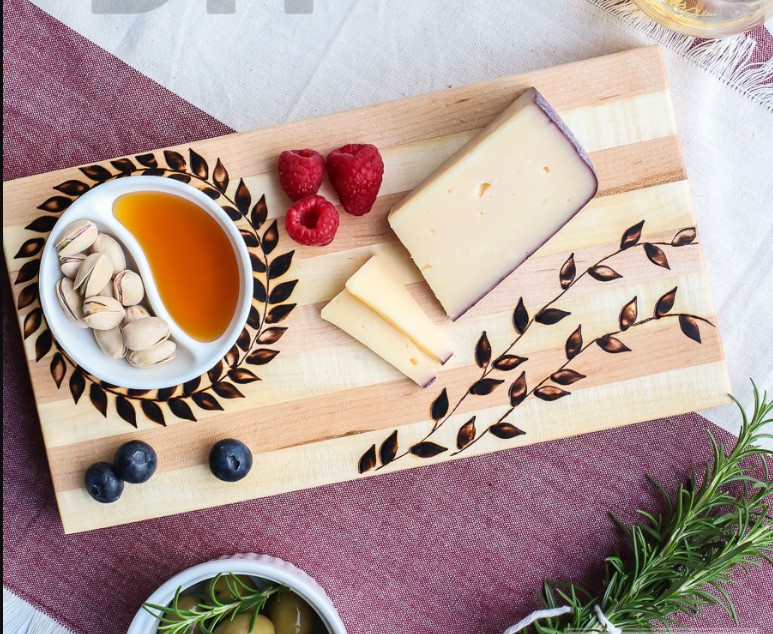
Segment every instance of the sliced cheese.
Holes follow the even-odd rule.
[[[417,347],[409,337],[352,295],[347,290],[343,290],[324,307],[321,312],[322,318],[333,324],[357,340],[422,387],[429,385],[436,377],[435,369],[440,366]]]
[[[390,270],[383,258],[376,255],[366,262],[346,283],[346,289],[355,297],[408,336],[418,347],[443,364],[454,354],[448,340],[440,329],[433,323],[399,279]]]
[[[451,319],[457,319],[506,277],[575,215],[597,192],[597,180],[587,155],[553,110],[535,89],[531,87],[492,123],[390,212],[388,221]]]

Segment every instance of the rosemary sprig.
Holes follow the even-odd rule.
[[[178,588],[172,602],[165,606],[149,603],[143,604],[143,608],[160,621],[158,632],[165,634],[189,634],[196,625],[203,634],[212,634],[217,625],[228,619],[233,619],[237,614],[253,611],[253,621],[263,608],[270,597],[274,594],[289,590],[283,586],[269,584],[258,590],[246,583],[236,575],[228,573],[218,575],[212,579],[207,593],[202,596],[198,604],[190,609],[179,608],[179,600],[183,587]],[[225,602],[218,599],[214,592],[214,587],[222,577],[233,599]]]
[[[642,510],[637,511],[645,520],[627,529],[613,516],[614,521],[626,530],[632,553],[626,560],[618,555],[607,557],[603,592],[597,596],[574,584],[562,585],[544,581],[541,598],[546,607],[571,606],[571,614],[534,623],[532,627],[538,634],[557,634],[569,631],[590,632],[604,630],[593,608],[598,604],[610,622],[622,629],[662,627],[668,631],[681,626],[676,617],[680,615],[695,616],[703,607],[720,604],[737,624],[737,614],[726,588],[734,582],[733,573],[737,567],[747,572],[750,566],[773,564],[773,519],[769,498],[773,492],[768,461],[773,451],[755,445],[764,438],[773,438],[762,429],[773,421],[773,404],[752,382],[754,389],[754,411],[750,419],[736,399],[743,421],[737,443],[730,452],[709,433],[713,454],[713,465],[707,464],[700,480],[694,472],[687,484],[681,485],[672,500],[663,486],[648,476],[665,500],[667,512],[657,516]]]

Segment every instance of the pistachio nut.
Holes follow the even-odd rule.
[[[97,343],[103,352],[112,359],[120,359],[126,356],[127,350],[123,342],[122,332],[120,327],[116,327],[108,330],[93,330],[94,336]]]
[[[62,233],[55,247],[61,257],[78,254],[89,248],[94,242],[98,235],[98,228],[94,223],[86,219],[82,219],[75,222],[68,226]]]
[[[99,291],[96,295],[110,297],[115,299],[115,297],[112,282],[109,282],[104,288]]]
[[[75,278],[80,267],[87,256],[84,254],[73,254],[75,255],[60,257],[61,272],[67,277],[71,279]]]
[[[83,297],[87,298],[96,295],[109,283],[113,273],[113,267],[108,257],[101,253],[96,253],[88,255],[80,267],[74,281],[74,287]]]
[[[166,321],[158,317],[149,317],[137,320],[127,324],[123,330],[123,338],[124,344],[128,349],[133,351],[146,350],[167,339],[170,335],[169,327]]]
[[[74,289],[72,280],[66,277],[59,280],[56,284],[56,295],[63,311],[68,318],[77,326],[83,328],[89,327],[82,319],[82,299]]]
[[[144,306],[138,305],[133,305],[125,308],[126,315],[121,325],[123,327],[137,320],[147,318],[151,316],[148,310]]]
[[[85,300],[82,307],[83,321],[91,328],[97,330],[108,330],[118,327],[125,315],[124,309],[118,301],[111,297],[99,296],[94,296]]]
[[[124,270],[116,274],[113,281],[114,293],[115,298],[125,306],[130,306],[135,305],[142,301],[145,293],[142,278],[136,272],[129,270]]]
[[[113,271],[123,271],[126,267],[126,260],[123,248],[115,239],[108,235],[100,233],[92,245],[90,251],[92,253],[103,253],[108,257],[113,267]]]
[[[146,350],[129,352],[126,358],[131,365],[138,368],[147,368],[157,366],[172,360],[175,356],[176,350],[176,344],[169,340],[165,340]]]

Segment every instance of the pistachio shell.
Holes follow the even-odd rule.
[[[116,327],[108,330],[93,330],[94,336],[97,343],[103,352],[112,359],[119,359],[125,357],[127,353],[126,347],[124,346],[122,333],[120,327]]]
[[[145,368],[157,366],[172,360],[175,356],[176,350],[176,344],[169,340],[165,340],[146,350],[129,352],[127,356],[127,360],[132,366],[140,368]]]
[[[98,231],[97,227],[93,222],[83,219],[75,222],[68,226],[62,233],[55,247],[60,256],[68,256],[77,254],[82,252],[89,248],[94,242],[98,235]]]
[[[91,253],[102,253],[106,255],[112,264],[114,271],[123,271],[126,267],[126,260],[123,248],[115,239],[108,235],[100,233],[90,248]]]
[[[82,299],[73,288],[73,281],[66,277],[59,280],[56,285],[56,295],[63,311],[68,318],[77,326],[83,328],[89,327],[82,319]]]
[[[142,301],[145,293],[142,278],[136,272],[129,270],[125,270],[118,273],[113,280],[114,296],[125,306],[135,305]]]
[[[82,254],[76,254],[69,256],[60,257],[61,271],[67,277],[71,279],[75,278],[80,267],[87,255],[80,253]]]
[[[137,320],[147,318],[151,316],[148,310],[144,306],[138,305],[133,305],[125,308],[126,315],[121,325],[123,327]]]
[[[110,297],[100,296],[94,296],[87,299],[83,302],[82,312],[84,322],[91,328],[97,330],[108,330],[118,327],[125,315],[124,309],[118,301]]]
[[[110,281],[113,273],[113,267],[108,257],[101,253],[95,253],[86,257],[79,269],[74,281],[74,287],[82,296],[86,298],[97,295]]]
[[[146,350],[167,339],[170,335],[169,327],[165,320],[158,317],[149,317],[137,320],[127,324],[123,331],[123,335],[124,345],[130,350],[135,351]]]

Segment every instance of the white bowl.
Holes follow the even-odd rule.
[[[332,602],[323,589],[313,578],[293,565],[282,560],[268,555],[244,554],[228,556],[192,567],[171,578],[156,590],[145,602],[160,605],[167,605],[173,601],[178,586],[186,589],[222,573],[231,573],[247,575],[285,585],[301,597],[315,610],[330,634],[346,634],[346,629]],[[127,634],[156,634],[160,621],[141,607],[128,629]]]
[[[40,302],[48,324],[56,340],[76,363],[87,372],[102,380],[121,387],[139,389],[159,389],[184,383],[206,372],[222,358],[235,343],[247,319],[252,299],[252,272],[248,250],[236,226],[217,203],[195,188],[172,179],[152,176],[136,176],[122,178],[99,185],[76,200],[62,215],[52,230],[42,254],[39,278]],[[240,290],[236,311],[226,331],[213,342],[201,342],[191,337],[179,327],[163,305],[147,261],[136,239],[113,215],[113,203],[120,195],[140,191],[155,191],[177,195],[194,203],[213,217],[227,234],[236,254],[240,278]],[[63,230],[73,222],[84,218],[93,221],[101,231],[114,237],[122,244],[127,256],[127,265],[140,273],[145,284],[147,300],[155,314],[168,322],[172,338],[178,346],[175,359],[158,367],[141,369],[133,367],[124,359],[111,359],[101,351],[89,329],[79,328],[67,318],[57,300],[55,286],[62,276],[59,259],[55,246]]]

